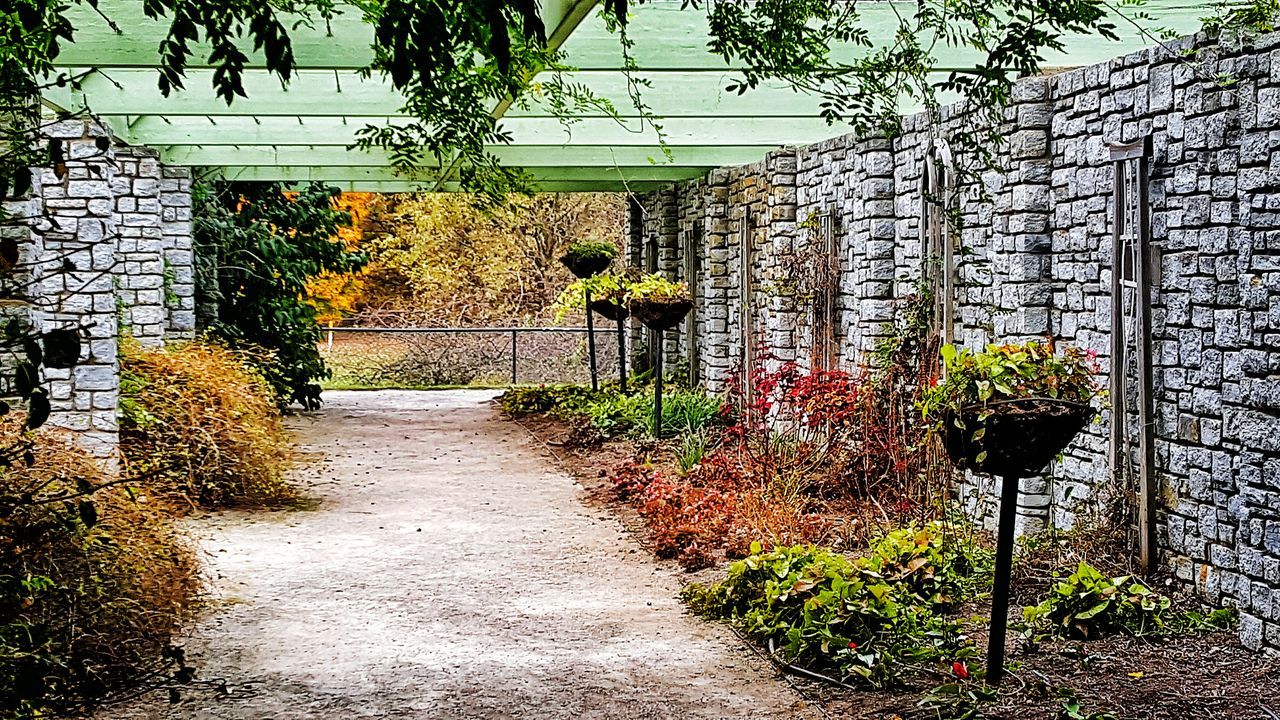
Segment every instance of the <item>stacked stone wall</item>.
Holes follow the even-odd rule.
[[[1153,148],[1148,185],[1154,278],[1151,301],[1159,542],[1162,563],[1211,599],[1241,608],[1242,636],[1249,646],[1280,649],[1280,204],[1280,36],[1272,35],[1243,48],[1224,49],[1201,37],[1061,74],[1018,81],[1011,105],[997,119],[999,170],[982,173],[976,185],[955,187],[957,282],[953,294],[955,340],[964,347],[1050,335],[1098,354],[1104,385],[1111,374],[1113,175],[1109,146],[1149,137]],[[701,217],[679,216],[681,225],[703,223],[704,277],[699,278],[698,360],[709,388],[718,391],[743,357],[743,318],[780,358],[807,361],[814,339],[804,328],[807,298],[781,291],[789,256],[812,242],[796,222],[831,211],[837,219],[841,364],[852,369],[865,362],[897,310],[922,277],[925,158],[942,163],[947,142],[967,119],[953,108],[936,117],[911,116],[894,139],[842,137],[811,146],[778,151],[757,165],[714,170],[706,179],[676,190]],[[1024,480],[1018,518],[1025,529],[1072,526],[1081,514],[1126,496],[1113,477],[1108,439],[1111,419],[1106,411],[1041,479]],[[989,520],[995,508],[994,483],[972,477],[958,489],[974,517]],[[750,314],[743,314],[741,222],[762,217],[752,235]],[[640,200],[652,213],[673,212],[650,196]]]
[[[21,272],[7,279],[6,295],[17,298],[5,305],[4,314],[25,317],[37,333],[62,328],[77,328],[84,338],[80,361],[71,369],[45,369],[45,377],[52,407],[48,428],[70,431],[77,442],[110,469],[114,467],[117,449],[120,382],[119,341],[125,335],[148,347],[161,345],[168,339],[190,336],[194,328],[190,215],[190,170],[164,167],[153,150],[118,145],[105,127],[93,121],[76,119],[47,124],[42,130],[49,139],[63,144],[66,168],[37,168],[30,197],[6,204],[7,211],[29,220],[5,227],[4,232],[19,241]]]

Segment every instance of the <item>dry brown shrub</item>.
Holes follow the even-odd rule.
[[[276,506],[296,502],[299,491],[284,479],[291,460],[290,445],[268,384],[227,348],[205,342],[191,342],[169,348],[148,350],[128,346],[123,353],[121,447],[130,473],[155,476],[152,486],[163,499],[180,507]]]
[[[31,439],[32,463],[21,462],[0,471],[0,717],[34,717],[43,709],[55,715],[82,713],[103,697],[133,686],[139,678],[162,665],[162,652],[188,611],[199,588],[198,564],[190,544],[173,526],[164,507],[134,500],[126,486],[112,485],[99,466],[53,431],[41,431]],[[0,421],[0,447],[12,448],[28,441],[21,429],[21,419],[10,416]]]

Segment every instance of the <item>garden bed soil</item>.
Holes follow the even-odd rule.
[[[982,704],[976,717],[1004,720],[1177,720],[1193,718],[1244,720],[1280,720],[1280,660],[1264,657],[1243,647],[1233,631],[1174,636],[1162,640],[1116,636],[1085,642],[1058,640],[1032,647],[1015,636],[1007,678],[996,699]],[[615,438],[587,448],[572,447],[569,423],[551,416],[529,416],[518,421],[552,451],[558,462],[580,482],[587,504],[610,509],[643,547],[649,547],[643,521],[633,507],[614,498],[609,476],[613,468],[636,457],[639,449],[632,440]],[[940,673],[932,683],[924,676],[916,686],[889,691],[851,690],[787,674],[786,681],[829,716],[856,720],[919,720],[955,717],[921,705],[921,698],[934,686],[950,681]],[[966,606],[960,615],[971,618],[971,633],[978,647],[984,647],[989,602]],[[675,473],[674,457],[669,448],[660,446],[647,453],[656,469]],[[723,576],[724,566],[682,575],[690,582],[709,582]],[[1015,606],[1011,612],[1011,626],[1021,622],[1021,606],[1036,602],[1029,592],[1015,592]],[[1106,572],[1109,565],[1123,566],[1102,556],[1088,559]],[[1191,607],[1195,600],[1185,593],[1174,597],[1175,606]],[[1078,703],[1080,715],[1071,715],[1064,709],[1069,700]],[[681,573],[675,561],[658,561]],[[1156,583],[1163,592],[1171,592],[1164,582]],[[1036,584],[1047,588],[1048,581],[1042,577]],[[839,512],[839,506],[828,508],[828,514]]]

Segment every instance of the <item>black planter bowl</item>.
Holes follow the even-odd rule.
[[[627,307],[607,300],[592,300],[588,307],[592,311],[597,313],[606,319],[617,322],[625,319],[631,314]]]
[[[953,463],[967,470],[986,473],[1003,478],[1019,478],[1037,476],[1075,437],[1093,418],[1096,412],[1090,405],[1064,400],[1037,397],[998,401],[964,407],[959,413],[948,413],[945,417],[944,445]],[[982,438],[975,441],[972,436],[981,428],[985,428]],[[983,411],[990,412],[984,421],[978,419]],[[957,427],[957,418],[964,427]],[[985,450],[985,457],[978,459]]]
[[[566,254],[560,258],[560,262],[566,267],[579,279],[585,279],[596,276],[608,268],[613,261],[613,257],[601,256],[593,256],[585,257]]]
[[[645,326],[658,331],[663,331],[676,327],[693,308],[693,302],[686,298],[641,298],[631,300],[630,305],[631,314]]]

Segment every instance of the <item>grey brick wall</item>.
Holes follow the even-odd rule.
[[[65,143],[67,172],[61,177],[50,168],[39,169],[31,197],[9,207],[34,221],[5,231],[20,234],[22,260],[31,269],[10,282],[30,282],[26,294],[31,304],[5,310],[26,314],[36,329],[81,328],[87,336],[79,363],[74,368],[45,370],[53,410],[48,427],[72,432],[77,441],[108,468],[114,468],[118,443],[119,370],[119,338],[125,333],[148,347],[163,344],[166,339],[190,337],[194,331],[191,239],[190,234],[191,185],[189,169],[164,167],[153,150],[112,144],[101,150],[96,141],[111,134],[94,121],[70,120],[45,126],[46,136]]]
[[[1251,647],[1280,650],[1280,34],[1228,50],[1201,36],[1062,74],[1022,80],[996,131],[1008,141],[997,151],[1002,170],[982,174],[981,186],[956,189],[963,254],[957,266],[955,337],[963,346],[1051,335],[1098,353],[1105,383],[1110,369],[1111,315],[1112,169],[1107,146],[1151,136],[1154,149],[1149,186],[1152,241],[1160,270],[1151,302],[1161,561],[1210,599],[1241,608],[1243,640]],[[681,226],[703,224],[703,277],[698,278],[700,363],[709,389],[720,389],[742,357],[741,223],[744,215],[761,219],[753,236],[751,326],[783,357],[805,361],[812,338],[803,331],[804,299],[767,292],[787,256],[806,242],[795,221],[833,209],[838,217],[842,363],[854,368],[875,345],[895,307],[921,276],[922,181],[926,154],[950,136],[962,118],[946,108],[936,120],[923,115],[904,118],[904,132],[894,139],[842,137],[811,146],[781,150],[756,165],[715,170],[705,179],[667,192],[682,199]],[[1122,497],[1110,467],[1108,412],[1082,434],[1044,479],[1025,480],[1019,516],[1022,527],[1071,526],[1083,506]],[[975,518],[989,519],[994,509],[994,484],[972,477],[959,490]],[[641,201],[651,214],[673,212],[650,195]],[[1201,53],[1196,67],[1184,62],[1184,52],[1195,47]],[[1215,81],[1223,73],[1235,78],[1229,86]]]

